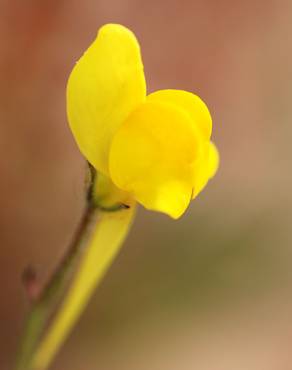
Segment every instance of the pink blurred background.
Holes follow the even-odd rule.
[[[27,307],[21,284],[21,273],[27,265],[36,266],[41,281],[47,278],[66,247],[81,215],[84,163],[67,125],[65,110],[65,90],[67,77],[74,63],[95,37],[98,29],[103,23],[116,22],[126,25],[135,32],[141,44],[149,92],[164,88],[179,88],[195,92],[207,102],[213,115],[214,126],[213,137],[221,152],[221,166],[218,174],[181,220],[175,222],[165,216],[140,210],[134,228],[122,251],[51,369],[91,370],[192,370],[291,370],[292,316],[291,232],[292,202],[291,148],[292,46],[292,2],[271,0],[239,1],[192,0],[170,1],[99,0],[69,1],[46,0],[10,1],[0,0],[0,222],[0,369],[12,369]]]

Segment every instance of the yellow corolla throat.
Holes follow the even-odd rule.
[[[102,194],[114,192],[114,200],[134,199],[148,209],[165,213],[176,219],[184,213],[190,202],[205,186],[210,178],[215,174],[218,167],[218,151],[210,140],[212,129],[212,120],[207,107],[197,95],[181,90],[161,90],[146,96],[146,87],[139,45],[133,33],[121,25],[109,24],[101,28],[96,39],[76,64],[69,78],[67,89],[67,107],[69,123],[81,152],[102,176]],[[108,185],[109,191],[105,191]]]

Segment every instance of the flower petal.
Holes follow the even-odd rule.
[[[108,24],[101,28],[96,39],[76,64],[68,80],[67,93],[67,110],[70,126],[80,149],[83,154],[93,166],[104,174],[108,174],[108,161],[109,149],[112,138],[116,131],[126,118],[139,104],[145,100],[146,88],[139,45],[133,33],[125,27],[115,24]]]
[[[199,161],[194,167],[193,174],[194,172],[194,182],[193,199],[202,191],[207,184],[209,180],[216,174],[219,164],[219,154],[217,148],[213,142],[209,142],[205,147],[204,153]]]
[[[151,94],[147,96],[147,100],[151,101],[155,101],[168,102],[176,105],[185,110],[190,116],[192,120],[197,126],[200,130],[203,136],[207,140],[209,140],[211,135],[212,129],[212,119],[209,111],[206,105],[198,96],[186,91],[180,90],[174,90],[169,89],[165,90],[160,90]]]
[[[153,172],[149,174],[149,178],[141,181],[137,181],[133,186],[135,193],[136,200],[149,210],[158,211],[168,215],[174,219],[179,219],[185,211],[187,209],[192,198],[192,187],[190,183],[182,180],[168,179],[168,176],[162,177],[158,167]]]
[[[209,179],[213,177],[216,173],[218,169],[219,165],[219,153],[217,148],[213,142],[210,142],[210,148],[208,164],[208,173]]]
[[[193,167],[201,150],[202,138],[200,134],[187,113],[179,107],[169,103],[147,101],[142,104],[130,115],[117,132],[113,140],[110,152],[110,175],[114,183],[120,188],[133,194],[136,199],[147,208],[166,213],[177,219],[186,209],[191,199],[193,180]]]

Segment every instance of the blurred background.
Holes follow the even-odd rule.
[[[213,138],[221,152],[221,167],[215,178],[179,221],[175,222],[165,216],[140,209],[134,227],[123,249],[51,369],[90,370],[235,370],[292,370],[292,275],[291,271],[292,251],[291,223],[292,211],[291,139],[292,57],[292,2],[277,0],[248,0],[242,1],[220,0],[162,0],[158,1],[110,0],[34,0],[22,1],[0,0],[0,321],[0,369],[11,369],[28,306],[21,286],[21,273],[27,265],[35,265],[41,282],[46,279],[64,252],[81,215],[84,163],[67,125],[65,110],[65,90],[67,77],[74,63],[95,37],[98,29],[103,23],[116,22],[126,25],[135,32],[141,44],[149,92],[165,88],[179,88],[195,92],[206,101],[212,113],[214,124]]]

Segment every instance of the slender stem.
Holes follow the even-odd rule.
[[[46,323],[63,294],[74,266],[85,244],[89,226],[90,226],[90,220],[96,212],[92,206],[88,204],[83,216],[73,238],[70,246],[49,280],[43,288],[40,294],[34,302],[26,322],[22,343],[17,360],[16,370],[27,370],[29,362],[36,346],[45,328]]]
[[[43,370],[48,368],[62,344],[66,339],[90,298],[94,290],[114,258],[127,234],[135,213],[135,202],[130,201],[128,205],[118,202],[106,208],[101,207],[96,201],[93,192],[93,188],[96,178],[96,171],[89,165],[87,180],[87,207],[69,248],[52,275],[51,279],[46,283],[40,293],[33,302],[31,310],[28,316],[16,366],[16,370]],[[68,292],[65,290],[69,284]]]
[[[86,248],[81,257],[80,264],[74,276],[67,294],[52,321],[36,347],[32,357],[29,369],[38,370],[43,370],[47,369],[71,331],[87,304],[95,289],[100,282],[120,248],[124,240],[127,235],[135,213],[135,206],[133,203],[131,207],[113,212],[99,212],[98,221],[92,229],[90,235],[86,238],[87,244]]]

